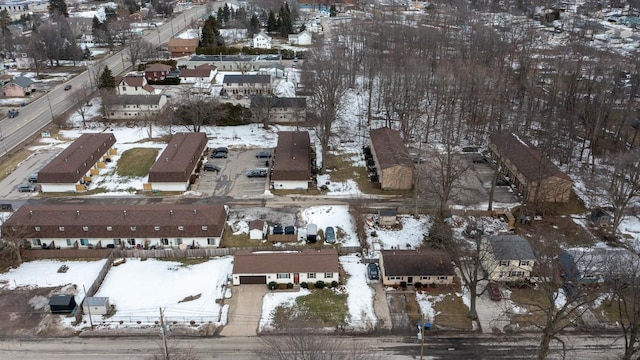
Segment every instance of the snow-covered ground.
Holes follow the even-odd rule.
[[[377,320],[373,306],[374,290],[367,284],[366,265],[361,262],[361,258],[356,255],[347,255],[339,258],[341,264],[348,275],[348,279],[345,285],[346,291],[348,295],[347,300],[347,305],[349,313],[348,325],[354,330],[359,331],[373,330]]]
[[[304,296],[310,294],[310,290],[301,288],[299,292],[288,292],[268,293],[264,296],[262,304],[262,313],[258,328],[258,333],[265,331],[272,330],[274,329],[273,318],[275,310],[280,306],[290,307],[294,304],[297,297]]]
[[[389,249],[413,249],[422,245],[425,234],[428,234],[432,219],[428,216],[421,216],[417,218],[407,215],[402,215],[398,217],[398,223],[396,227],[390,228],[382,227],[375,225],[374,217],[369,217],[366,222],[366,231],[369,243],[374,250]],[[371,235],[375,232],[375,236]]]
[[[349,212],[348,206],[344,205],[333,205],[329,206],[315,206],[309,207],[303,210],[301,215],[303,220],[306,224],[312,223],[318,225],[318,230],[322,229],[324,231],[327,227],[332,226],[336,232],[337,238],[337,242],[345,246],[359,246],[359,243],[353,220]]]
[[[159,319],[159,308],[163,308],[167,321],[176,321],[180,323],[187,323],[194,321],[199,324],[209,322],[221,324],[227,319],[228,304],[223,309],[217,302],[224,298],[227,280],[232,271],[232,257],[224,257],[209,260],[203,263],[186,266],[178,262],[149,259],[144,261],[134,258],[129,259],[123,264],[111,268],[95,297],[109,297],[110,301],[116,308],[116,314],[102,321],[101,316],[94,316],[95,322],[106,321],[107,325],[117,324],[121,321],[128,324],[152,324]],[[195,298],[189,301],[189,297]]]

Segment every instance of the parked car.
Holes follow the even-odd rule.
[[[213,152],[211,156],[211,158],[227,158],[228,154],[227,152]]]
[[[248,178],[261,177],[267,177],[268,171],[267,173],[267,169],[250,169],[252,170],[248,170],[246,174]]]
[[[324,237],[325,235],[325,242],[329,244],[334,244],[336,241],[336,237],[335,232],[333,227],[330,226],[325,229]]]
[[[223,146],[224,147],[218,147],[213,150],[214,153],[219,152],[229,153],[228,152],[228,148]]]
[[[33,183],[37,183],[38,181],[38,175],[37,173],[33,173],[28,176],[28,182]]]
[[[69,84],[65,86],[64,89],[66,91],[70,90],[72,87],[73,86]]]
[[[494,301],[498,301],[502,300],[502,295],[498,285],[494,282],[489,282],[487,286],[488,291],[489,293],[490,299]]]
[[[31,184],[22,184],[18,186],[18,191],[21,192],[35,192],[37,189],[35,185]]]
[[[259,151],[256,153],[256,157],[259,158],[271,158],[271,153],[267,151]]]
[[[295,227],[293,226],[285,226],[284,229],[284,234],[288,235],[295,234]]]
[[[209,171],[218,172],[221,170],[221,167],[214,164],[206,164],[203,166],[203,170],[205,171]]]
[[[367,266],[367,270],[368,278],[371,280],[378,280],[379,278],[379,270],[377,264],[373,263],[369,263]]]
[[[275,235],[280,235],[284,234],[284,227],[283,227],[280,225],[274,225],[272,232]]]

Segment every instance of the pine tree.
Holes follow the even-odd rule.
[[[276,18],[274,13],[272,12],[274,11],[270,11],[268,16],[267,27],[267,31],[269,32],[273,32],[277,30],[278,26]]]
[[[202,31],[200,43],[200,47],[206,47],[219,46],[224,45],[224,42],[220,35],[219,27],[219,23],[213,16],[209,16],[205,22]]]
[[[260,22],[257,16],[255,14],[251,16],[250,22],[249,29],[248,29],[251,36],[255,35],[256,34],[260,31]]]
[[[337,14],[337,10],[334,4],[333,3],[330,7],[330,17],[335,17]]]
[[[69,15],[67,5],[65,1],[66,0],[49,0],[49,4],[48,8],[49,10],[49,14],[52,15],[56,13],[57,12],[61,14],[66,17],[70,16]]]
[[[115,89],[116,86],[115,79],[112,74],[111,70],[106,65],[103,71],[100,76],[98,83],[98,88],[100,89],[104,88],[105,89]]]

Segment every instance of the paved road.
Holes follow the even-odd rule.
[[[55,360],[96,360],[120,358],[125,359],[149,359],[153,354],[160,355],[160,343],[158,337],[149,338],[139,337],[123,337],[119,338],[65,338],[43,339],[0,339],[0,358],[30,360],[40,359]],[[424,353],[426,359],[531,359],[535,354],[537,346],[537,337],[532,334],[520,334],[500,337],[474,334],[462,335],[427,335]],[[216,337],[214,338],[198,338],[170,339],[169,346],[173,349],[189,350],[198,357],[204,359],[222,359],[241,360],[256,359],[255,351],[260,348],[260,337]],[[420,352],[420,345],[414,337],[344,337],[339,340],[344,343],[362,347],[371,354],[376,354],[381,359],[418,359]],[[615,335],[603,334],[598,336],[578,335],[564,338],[567,344],[567,359],[597,360],[618,358],[623,343]],[[559,359],[559,345],[553,344],[555,352],[551,359]],[[338,338],[330,336],[327,341]]]
[[[69,96],[70,92],[63,89],[65,85],[70,84],[76,89],[85,86],[92,86],[88,72],[96,71],[93,65],[89,64],[87,70],[78,75],[69,81],[49,91],[43,96],[20,109],[20,115],[15,118],[5,118],[0,124],[0,159],[27,140],[39,135],[40,131],[50,124],[55,117],[65,112],[73,106],[72,102]],[[203,14],[205,10],[205,6],[198,6],[187,10],[162,26],[155,31],[144,36],[144,38],[155,46],[166,41],[176,32],[183,30],[197,16]],[[102,64],[109,66],[113,74],[119,74],[128,69],[131,65],[127,59],[126,50],[114,53],[111,57],[102,60]]]

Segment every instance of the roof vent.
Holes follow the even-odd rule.
[[[194,215],[197,215],[197,209],[194,209],[193,211]]]
[[[29,212],[30,216],[33,216],[33,212],[31,209]]]
[[[126,216],[126,210],[123,210],[123,216]]]
[[[169,211],[170,215],[173,215],[173,210],[171,210]]]
[[[80,211],[78,209],[76,212],[76,216],[79,216],[80,215]]]

